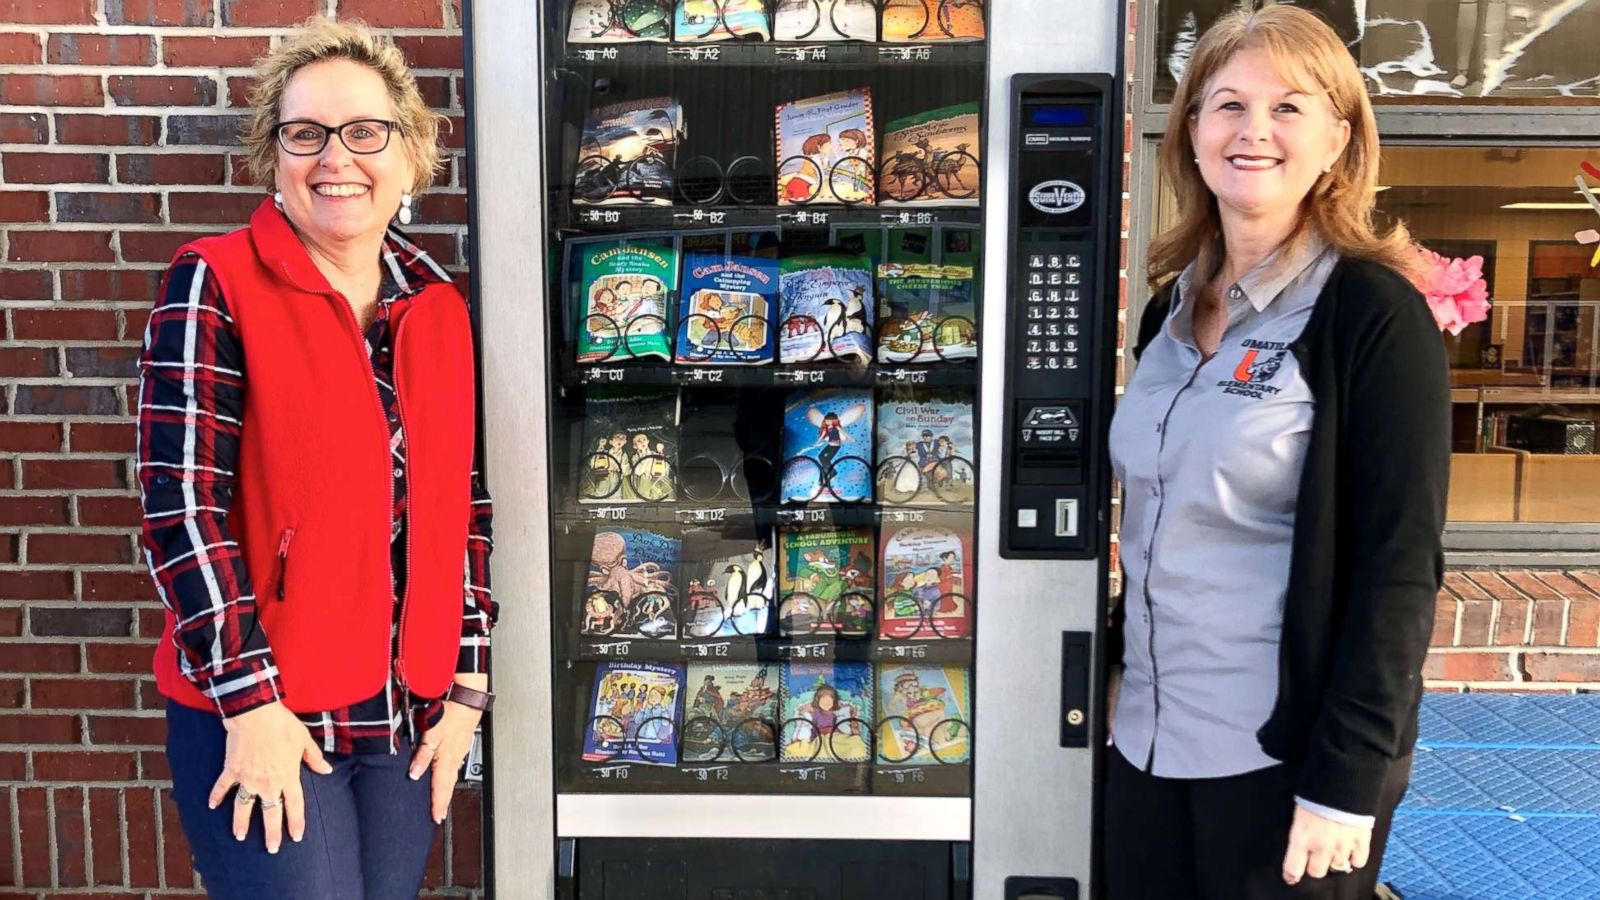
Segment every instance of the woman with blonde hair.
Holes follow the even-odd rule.
[[[146,556],[168,615],[155,661],[158,688],[167,699],[167,747],[175,803],[205,889],[216,898],[412,898],[420,887],[438,821],[442,822],[480,717],[488,707],[488,634],[497,612],[489,596],[490,502],[474,474],[475,369],[467,307],[447,274],[390,221],[410,222],[413,197],[430,184],[440,164],[437,127],[399,50],[361,25],[314,18],[260,62],[244,141],[254,179],[272,192],[241,229],[181,247],[167,273],[147,329],[141,364],[138,461]]]
[[[1110,437],[1113,466],[1125,489],[1121,549],[1124,595],[1115,617],[1118,626],[1104,818],[1106,881],[1110,898],[1371,898],[1394,809],[1407,785],[1435,598],[1442,576],[1441,540],[1449,466],[1449,396],[1443,343],[1424,300],[1404,277],[1415,255],[1403,229],[1373,224],[1379,147],[1373,113],[1352,58],[1336,34],[1312,13],[1281,4],[1223,16],[1200,40],[1177,92],[1159,160],[1178,201],[1179,222],[1152,242],[1150,272],[1155,295],[1138,329],[1139,365],[1114,416]]]

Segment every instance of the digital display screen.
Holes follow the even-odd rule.
[[[1027,124],[1031,126],[1046,127],[1078,127],[1090,125],[1090,108],[1085,105],[1035,105],[1027,108]]]

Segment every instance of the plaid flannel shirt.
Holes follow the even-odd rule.
[[[220,714],[230,717],[284,697],[268,637],[256,618],[251,578],[228,527],[246,386],[241,343],[217,278],[197,255],[188,254],[175,262],[147,330],[141,365],[138,468],[145,509],[144,547],[161,599],[177,616],[176,640],[182,671],[216,704]],[[365,348],[390,428],[389,452],[396,491],[391,528],[394,597],[391,640],[397,644],[400,604],[405,578],[405,440],[393,383],[391,311],[393,303],[446,276],[425,253],[393,229],[384,242],[379,309],[365,336]],[[410,696],[391,673],[385,688],[375,696],[343,708],[299,715],[326,752],[396,752],[403,727],[414,732],[437,720],[442,705]],[[492,501],[474,471],[463,588],[463,610],[457,672],[488,672],[491,630],[498,613],[490,592],[488,559],[492,548]]]

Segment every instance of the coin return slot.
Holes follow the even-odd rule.
[[[1056,499],[1055,504],[1055,535],[1059,537],[1074,537],[1078,536],[1079,520],[1079,501],[1075,499]]]

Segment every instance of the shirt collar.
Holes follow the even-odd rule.
[[[1303,238],[1280,247],[1226,290],[1225,299],[1230,303],[1246,299],[1257,312],[1264,311],[1283,291],[1292,282],[1299,277],[1321,256],[1328,246],[1322,238],[1313,232],[1308,232]],[[1196,277],[1195,265],[1192,261],[1180,274],[1178,286],[1180,303],[1193,295]]]
[[[259,257],[270,269],[301,289],[316,293],[332,293],[332,289],[313,261],[282,211],[269,197],[253,212],[250,223],[251,238]],[[387,286],[391,281],[395,289],[393,296],[407,296],[421,290],[429,284],[450,281],[450,276],[419,246],[395,226],[389,226],[379,252],[385,287],[381,294],[391,296]]]

